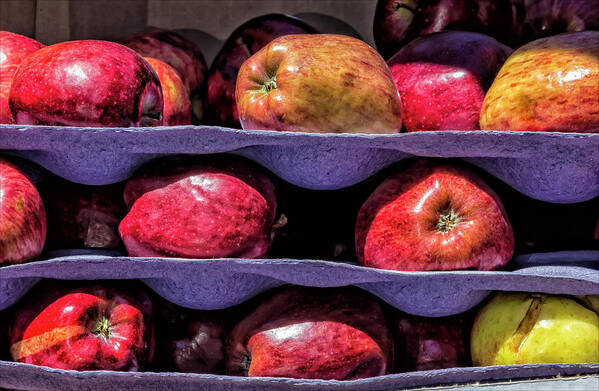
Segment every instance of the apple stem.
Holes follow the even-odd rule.
[[[450,231],[462,221],[462,219],[460,215],[452,209],[446,209],[439,214],[439,218],[437,222],[436,227],[437,231],[442,233],[446,233]]]
[[[104,339],[108,339],[110,336],[110,323],[108,319],[104,317],[101,317],[95,327],[94,332],[95,335],[99,335],[103,337]]]

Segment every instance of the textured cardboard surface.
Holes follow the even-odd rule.
[[[288,182],[311,189],[336,189],[356,184],[392,163],[413,156],[461,158],[487,171],[526,195],[543,201],[567,203],[586,201],[599,195],[599,134],[528,132],[461,131],[422,132],[390,135],[312,134],[269,131],[244,131],[218,127],[190,126],[147,128],[92,128],[0,125],[0,149],[8,150],[33,161],[71,181],[95,185],[114,183],[130,177],[136,168],[147,161],[160,156],[179,153],[200,154],[230,152],[242,155],[258,162]]]

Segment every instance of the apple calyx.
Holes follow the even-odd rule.
[[[101,317],[98,321],[93,331],[93,334],[96,335],[101,336],[104,340],[108,340],[110,336],[110,329],[111,327],[109,319],[105,317]]]
[[[531,296],[531,301],[526,313],[520,322],[510,341],[511,346],[513,351],[519,351],[522,344],[537,322],[541,308],[545,300],[545,296],[536,295]]]
[[[439,213],[439,217],[435,227],[438,232],[442,233],[446,233],[450,231],[459,224],[462,220],[462,218],[457,212],[450,208],[445,208]]]
[[[274,75],[266,79],[262,85],[262,90],[264,94],[268,94],[271,91],[277,89],[276,79],[276,75]]]

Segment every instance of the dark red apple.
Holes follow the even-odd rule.
[[[511,260],[514,250],[514,235],[509,221],[500,199],[477,175],[465,168],[419,159],[398,170],[379,185],[363,205],[358,214],[356,225],[356,245],[358,261],[364,266],[397,270],[454,270],[474,268],[481,270],[491,270],[504,266]]]
[[[420,37],[406,45],[387,62],[401,97],[403,124],[407,131],[462,130],[480,130],[479,120],[481,108],[485,95],[500,68],[512,52],[510,48],[485,35],[468,32],[446,31]]]
[[[131,208],[119,227],[119,232],[130,256],[167,256],[193,258],[208,258],[229,257],[254,258],[264,256],[270,244],[276,208],[276,200],[274,186],[266,174],[256,164],[230,155],[224,156],[178,158],[156,161],[143,168],[127,182],[124,194],[125,202]]]
[[[392,368],[393,342],[381,306],[365,292],[352,287],[326,289],[299,287],[286,287],[269,298],[235,326],[229,337],[227,348],[227,372],[232,375],[323,379],[348,380],[383,375]]]
[[[431,370],[457,367],[470,366],[469,348],[468,343],[470,336],[470,330],[471,322],[462,315],[436,318],[432,318],[404,315],[397,320],[398,333],[397,331],[399,349],[402,353],[398,358],[398,370],[402,372],[409,371]]]
[[[162,89],[164,101],[163,116],[163,122],[165,126],[187,125],[192,123],[191,114],[191,104],[187,90],[176,71],[169,65],[159,60],[149,57],[145,57],[146,61],[150,64],[159,77]]]
[[[23,263],[39,256],[43,249],[47,230],[45,209],[41,198],[35,186],[19,167],[7,160],[0,158],[0,265]]]
[[[114,249],[119,247],[121,243],[118,231],[118,225],[126,213],[125,206],[122,199],[123,183],[101,186],[87,186],[66,181],[54,176],[42,189],[42,195],[46,208],[48,219],[48,228],[47,249],[77,248],[97,248]]]
[[[151,67],[142,57],[126,47],[112,42],[87,40],[65,42],[43,48],[30,55],[22,62],[14,76],[9,98],[9,103],[13,117],[18,124],[41,125],[91,126],[117,127],[161,125],[163,100],[159,79]]]
[[[83,370],[110,370],[133,371],[143,370],[147,363],[152,360],[153,346],[152,304],[143,290],[124,289],[107,284],[80,285],[74,288],[64,288],[65,282],[58,283],[54,282],[29,294],[25,302],[19,304],[10,328],[11,355],[14,361],[60,369]]]
[[[14,123],[8,103],[9,94],[13,76],[22,60],[28,55],[45,46],[41,43],[25,36],[5,31],[0,31],[0,123],[10,124]]]
[[[229,37],[211,65],[207,81],[207,91],[205,104],[206,110],[206,115],[210,122],[224,126],[236,128],[241,128],[235,100],[235,90],[237,75],[242,64],[255,53],[274,39],[283,35],[294,34],[315,33],[316,30],[298,18],[281,14],[268,14],[249,20],[237,28]]]
[[[205,85],[207,66],[203,54],[196,44],[173,31],[159,29],[137,34],[122,39],[118,41],[139,53],[145,57],[150,57],[155,58],[166,63],[175,69],[181,78],[190,96],[194,121],[197,123],[203,121],[203,106],[202,102]]]

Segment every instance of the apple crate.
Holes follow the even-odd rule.
[[[336,190],[363,183],[398,162],[417,156],[465,162],[490,178],[497,178],[527,197],[550,203],[587,203],[599,196],[599,134],[446,130],[388,135],[354,134],[321,134],[257,130],[249,132],[222,126],[190,125],[147,128],[95,128],[51,126],[0,125],[0,149],[3,154],[28,159],[68,181],[90,185],[106,185],[128,180],[141,165],[160,157],[182,154],[202,155],[228,153],[255,161],[286,182],[311,190]],[[351,262],[333,262],[315,259],[290,259],[284,255],[271,259],[215,259],[193,260],[154,257],[144,258],[127,257],[123,251],[82,250],[47,251],[38,262],[0,268],[0,311],[14,305],[42,279],[71,280],[140,280],[162,298],[181,306],[201,310],[228,309],[272,288],[288,284],[312,287],[356,286],[375,295],[394,308],[412,314],[435,317],[459,314],[478,306],[492,291],[515,291],[578,295],[599,295],[599,251],[564,251],[515,255],[510,271],[403,272],[366,268]],[[0,3],[0,29],[31,36],[47,44],[77,39],[115,39],[153,27],[172,29],[199,45],[209,65],[232,30],[250,18],[274,12],[298,15],[321,32],[354,35],[374,46],[372,27],[377,0],[269,0],[257,1],[179,0],[79,1],[57,0],[8,0]],[[522,389],[596,387],[596,378],[544,379],[559,376],[598,374],[599,363],[519,365],[425,370],[347,381],[332,381],[282,378],[249,378],[217,375],[164,372],[65,371],[0,360],[0,387],[35,390],[110,389],[305,390],[386,390],[457,384],[465,390],[473,383],[538,379],[517,385]]]

